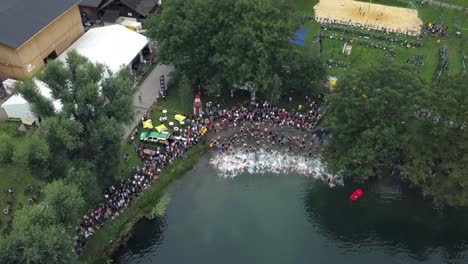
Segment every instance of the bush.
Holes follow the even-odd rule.
[[[0,135],[0,163],[5,164],[11,162],[14,150],[14,145],[13,145],[11,137],[7,135]]]

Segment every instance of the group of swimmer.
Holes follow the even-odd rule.
[[[342,183],[341,177],[337,175],[330,175],[321,168],[317,171],[317,159],[316,154],[328,135],[327,131],[317,126],[327,109],[326,102],[318,103],[305,96],[305,103],[290,111],[277,107],[272,107],[268,102],[253,104],[247,107],[243,105],[238,105],[229,110],[223,109],[207,109],[211,119],[220,117],[219,123],[209,122],[208,126],[215,136],[210,141],[210,149],[218,153],[212,160],[212,164],[223,167],[222,172],[231,178],[245,170],[255,172],[264,172],[271,165],[271,171],[275,173],[282,171],[289,171],[307,175],[323,180],[331,187]],[[259,160],[254,161],[249,159],[265,158],[266,157],[273,159],[272,164],[262,164],[266,162]],[[278,153],[284,158],[278,160],[274,158]],[[288,159],[296,157],[295,162]],[[231,156],[234,160],[226,157]]]
[[[222,120],[216,124],[211,124],[211,130],[215,132],[229,129],[239,133],[222,138],[221,136],[211,139],[210,148],[215,149],[220,153],[232,153],[238,149],[247,152],[254,152],[261,148],[265,150],[281,149],[282,153],[303,153],[310,157],[317,151],[325,138],[326,132],[323,128],[315,129],[326,109],[325,103],[317,103],[307,96],[304,106],[299,105],[297,109],[290,112],[281,108],[273,107],[267,102],[260,104],[251,105],[249,108],[239,105],[228,111],[224,110],[219,111],[221,115]],[[296,131],[289,131],[293,128]]]

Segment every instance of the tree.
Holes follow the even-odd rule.
[[[45,198],[44,202],[49,206],[48,210],[50,210],[59,222],[66,224],[71,224],[75,222],[78,218],[81,211],[85,203],[82,197],[79,189],[76,185],[72,184],[66,184],[61,180],[57,180],[45,186]]]
[[[0,134],[0,164],[6,164],[11,162],[14,150],[14,144],[12,143],[12,139],[10,136],[2,134]]]
[[[415,135],[410,138],[411,143],[407,152],[407,162],[401,166],[401,171],[416,185],[421,187],[423,194],[434,198],[436,205],[468,206],[468,171],[466,167],[468,163],[468,133],[466,125],[468,124],[468,92],[466,88],[468,77],[464,76],[452,76],[444,80],[439,84],[433,84],[426,93],[426,99],[419,112],[418,119],[420,121],[414,131]]]
[[[54,161],[50,163],[50,168],[51,174],[56,176],[56,178],[63,177],[66,173],[71,159],[73,159],[78,153],[80,141],[80,137],[83,132],[83,129],[81,123],[70,119],[59,116],[55,116],[44,119],[37,131],[39,137],[45,139],[48,145],[51,155],[50,159]]]
[[[76,185],[83,197],[87,204],[95,204],[101,198],[100,194],[101,194],[95,173],[95,166],[91,163],[87,161],[79,161],[67,171],[69,172],[64,180],[65,185],[71,184]]]
[[[87,59],[75,52],[69,52],[65,63],[58,61],[51,61],[39,76],[51,89],[53,98],[60,101],[63,105],[61,113],[50,112],[42,115],[48,117],[38,132],[40,136],[46,138],[53,158],[56,162],[50,167],[55,178],[60,178],[64,176],[68,167],[73,161],[84,159],[93,162],[100,178],[100,183],[107,183],[115,177],[121,155],[121,143],[124,129],[123,124],[130,124],[134,116],[133,96],[135,91],[132,87],[132,74],[130,69],[124,67],[117,73],[112,72],[102,65],[92,63]],[[35,98],[40,98],[33,82],[23,84],[29,88],[20,89],[22,94],[31,93],[25,98],[30,102],[34,102]]]
[[[73,241],[71,235],[67,233],[64,226],[56,223],[54,217],[47,213],[47,209],[40,205],[36,206],[27,206],[16,212],[11,232],[6,238],[0,238],[0,263],[29,263],[33,264],[46,263],[51,263],[55,264],[64,263],[70,263],[74,257],[71,250]]]
[[[164,1],[162,14],[150,16],[146,24],[152,38],[158,43],[160,51],[160,58],[163,63],[172,64],[193,82],[205,81],[218,83],[227,91],[234,85],[242,86],[251,82],[257,91],[266,91],[270,89],[274,73],[279,74],[283,69],[283,65],[293,48],[288,41],[295,29],[291,3],[286,1],[260,0],[228,0],[224,1],[206,0],[185,1],[181,0]]]
[[[347,78],[340,81],[334,94],[329,96],[330,106],[323,126],[332,133],[332,138],[324,151],[325,160],[334,171],[344,171],[345,175],[362,180],[380,175],[388,170],[395,170],[404,155],[409,139],[409,134],[412,126],[413,114],[416,110],[419,92],[422,87],[421,83],[410,69],[393,66],[363,70],[359,69],[354,72]]]
[[[336,172],[341,171],[346,175],[358,180],[364,180],[370,177],[384,177],[394,173],[408,179],[412,186],[420,188],[424,195],[432,197],[435,204],[439,205],[464,206],[468,205],[468,173],[466,166],[468,159],[468,134],[466,125],[468,124],[468,91],[464,88],[468,80],[466,76],[453,76],[439,84],[426,85],[420,82],[413,71],[393,64],[379,69],[358,70],[345,79],[340,81],[335,94],[329,96],[330,106],[324,125],[333,134],[330,142],[325,148],[323,155],[330,168]]]
[[[50,177],[50,172],[49,168],[50,164],[50,154],[48,145],[46,141],[42,138],[32,134],[26,137],[17,145],[15,150],[13,154],[13,161],[22,167],[27,168],[33,173],[43,179],[46,179]]]
[[[279,74],[275,74],[273,77],[272,86],[271,88],[269,98],[270,96],[270,101],[275,104],[278,103],[279,99],[281,95],[282,85],[282,81],[278,75]]]
[[[188,101],[192,98],[193,92],[189,79],[184,75],[183,75],[178,82],[178,93],[179,101],[180,105],[184,107],[185,110],[186,106],[191,104],[191,101]]]
[[[54,107],[51,100],[44,97],[40,93],[33,80],[30,79],[23,82],[18,82],[15,86],[15,90],[23,96],[31,105],[33,110],[38,116],[42,117],[46,117],[54,115],[55,111]]]
[[[322,93],[326,92],[325,87],[323,84],[327,76],[326,69],[318,54],[312,51],[305,52],[296,50],[288,59],[284,67],[286,69],[281,72],[281,76],[284,81],[284,86],[292,90],[297,94],[308,95]]]
[[[115,118],[111,117],[111,118],[103,116],[99,119],[89,123],[88,147],[90,153],[96,168],[96,175],[99,175],[98,181],[103,185],[110,184],[119,173],[119,166],[118,165],[122,157],[122,150],[123,126]]]

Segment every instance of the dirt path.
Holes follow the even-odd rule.
[[[126,127],[125,136],[126,137],[130,134],[133,129],[138,125],[143,115],[153,104],[159,95],[160,89],[160,76],[164,74],[166,83],[169,81],[169,74],[173,71],[173,67],[166,65],[158,64],[147,77],[141,85],[137,87],[138,91],[136,93],[134,98],[134,102],[136,113],[133,123],[129,126]],[[141,100],[140,102],[139,96],[141,96]]]

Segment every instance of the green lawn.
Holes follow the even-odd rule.
[[[44,184],[44,183],[30,175],[29,171],[12,166],[2,166],[0,169],[0,208],[2,212],[0,214],[0,234],[8,231],[8,226],[11,222],[13,218],[13,215],[5,215],[2,211],[6,208],[11,208],[13,213],[24,205],[28,203],[28,199],[32,197],[32,194],[25,194],[25,190],[29,185],[33,185],[37,191],[41,190]],[[9,195],[6,191],[11,187],[14,191],[14,195]]]
[[[378,67],[390,61],[394,61],[400,63],[406,63],[407,59],[415,55],[420,54],[424,55],[424,64],[421,69],[420,75],[424,80],[428,81],[432,80],[439,61],[439,49],[444,46],[448,46],[449,60],[449,65],[448,74],[453,75],[462,73],[462,56],[468,56],[468,42],[466,38],[468,35],[468,15],[465,13],[445,8],[441,8],[428,5],[423,6],[415,4],[419,12],[420,17],[424,23],[428,22],[435,23],[442,23],[448,26],[448,39],[442,39],[438,42],[435,38],[430,36],[425,38],[423,46],[419,48],[408,48],[400,45],[394,46],[396,53],[396,57],[390,58],[385,56],[386,51],[381,49],[370,48],[356,44],[352,44],[353,47],[351,55],[348,56],[341,53],[345,41],[327,38],[323,42],[323,49],[322,58],[325,60],[330,59],[348,62],[350,65],[349,69],[368,65]],[[320,32],[320,25],[316,22],[308,22],[303,26],[311,30],[306,39],[306,47],[297,47],[305,52],[312,52],[313,48],[312,45],[315,35]],[[293,2],[298,14],[313,14],[313,7],[318,1],[295,0]],[[405,0],[378,0],[372,2],[407,7],[409,2]],[[345,76],[348,69],[329,68],[330,74],[339,78]],[[456,38],[455,33],[457,28],[462,29],[463,38]]]

